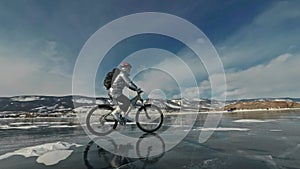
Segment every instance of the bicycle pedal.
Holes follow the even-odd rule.
[[[122,125],[126,125],[126,119],[125,118],[121,118],[121,121],[118,122]]]

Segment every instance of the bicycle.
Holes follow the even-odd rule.
[[[145,103],[141,96],[141,92],[137,92],[136,96],[130,100],[131,104],[134,107],[138,108],[137,113],[136,111],[135,121],[138,128],[145,132],[150,133],[157,131],[162,125],[164,117],[162,112],[160,108],[154,105]],[[86,125],[89,132],[95,135],[99,136],[103,136],[108,134],[112,132],[118,126],[118,121],[114,119],[113,115],[110,113],[115,109],[113,104],[101,104],[92,108],[87,114],[86,121]],[[128,118],[123,118],[126,124]],[[124,116],[127,117],[132,110]]]

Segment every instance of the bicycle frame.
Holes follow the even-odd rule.
[[[143,92],[138,92],[136,96],[131,99],[130,100],[131,106],[130,104],[129,111],[125,112],[125,116],[129,116],[128,115],[131,111],[131,107],[133,106],[137,106],[141,107],[144,106],[144,100],[141,96],[141,93]],[[146,116],[149,120],[150,118],[150,117],[147,112],[146,109],[144,109],[146,113]],[[111,114],[111,112],[107,114],[104,116],[106,117]],[[142,102],[140,103],[142,104],[138,104],[138,101]],[[116,106],[115,104],[114,106]]]
[[[138,92],[137,96],[136,96],[130,100],[131,104],[131,105],[136,106],[141,106],[141,107],[145,105],[144,102],[144,101],[141,96],[141,93]],[[145,107],[142,109],[144,109],[146,117],[149,119],[151,119],[151,118],[148,113]],[[138,105],[137,102],[140,101],[141,101],[142,105]],[[127,116],[131,110],[131,108],[125,115]]]
[[[144,105],[144,101],[141,96],[140,94],[142,93],[138,93],[135,97],[130,100],[131,105],[136,106],[140,106],[136,103],[139,101],[141,101],[142,105]]]

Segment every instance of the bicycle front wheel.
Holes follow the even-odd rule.
[[[86,126],[89,132],[95,135],[99,136],[103,136],[108,134],[112,132],[117,126],[117,122],[114,118],[111,113],[114,110],[112,106],[106,105],[99,105],[94,107],[90,110],[89,111],[86,118]]]
[[[160,109],[160,108],[154,105],[148,104],[139,108],[137,113],[136,116],[136,123],[137,125],[142,131],[150,133],[156,131],[162,126],[163,120],[163,114]]]

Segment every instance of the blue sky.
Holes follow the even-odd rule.
[[[99,28],[112,21],[123,16],[140,12],[162,12],[175,15],[187,20],[195,25],[206,34],[218,52],[225,70],[227,82],[227,98],[288,97],[300,97],[300,79],[298,75],[300,59],[300,22],[299,1],[255,1],[233,0],[224,2],[218,1],[175,1],[171,0],[163,1],[89,1],[53,0],[49,1],[29,0],[1,0],[0,5],[0,96],[28,95],[32,94],[41,95],[65,95],[72,94],[72,76],[75,63],[81,49],[85,43]],[[209,97],[210,86],[208,75],[201,62],[196,60],[192,52],[187,49],[185,45],[171,38],[157,35],[139,35],[124,40],[111,49],[100,66],[95,80],[97,85],[96,89],[98,94],[102,95],[105,91],[100,85],[105,72],[117,64],[127,56],[138,57],[132,56],[134,52],[149,48],[157,48],[172,52],[186,62],[193,72],[197,81],[197,88],[200,92],[200,97]],[[170,53],[165,52],[164,59],[158,59],[154,61],[150,59],[142,60],[150,65],[159,65],[165,67],[174,67],[173,61],[176,63]],[[149,75],[148,81],[156,81],[152,74],[144,72],[135,77],[137,84],[146,86],[147,82],[140,80]],[[160,81],[162,90],[166,90],[171,89],[167,81],[163,83],[164,76],[162,72]],[[182,90],[186,93],[194,93],[195,87],[187,85]],[[141,64],[137,62],[133,74],[142,69]],[[173,90],[169,90],[168,97],[176,97],[177,93]],[[187,82],[183,73],[178,79]],[[147,51],[138,54],[147,55]],[[218,73],[210,76],[219,77]],[[181,66],[173,71],[181,70]],[[174,81],[170,80],[171,87]]]

